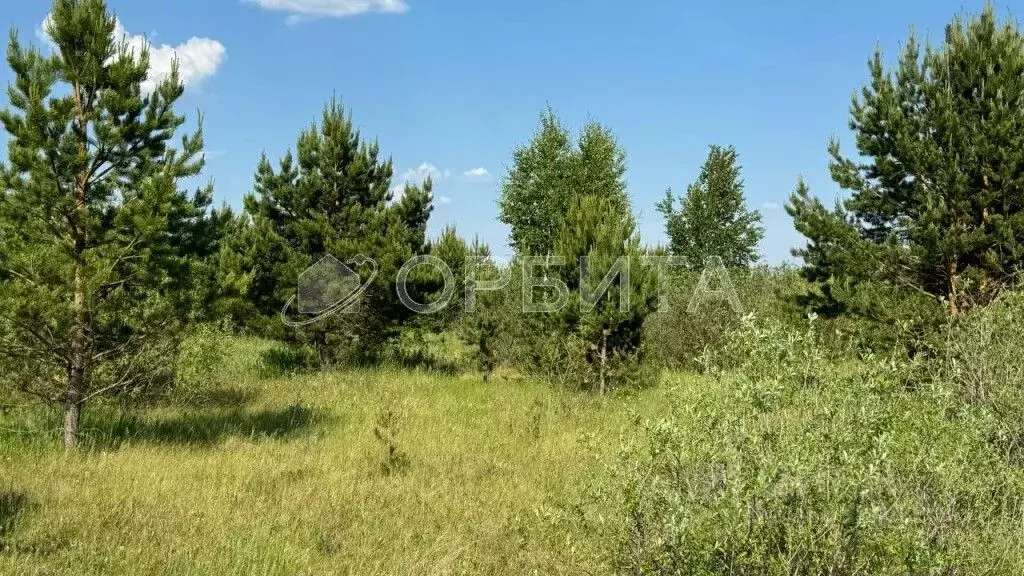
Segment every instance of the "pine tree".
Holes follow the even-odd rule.
[[[758,260],[758,244],[764,235],[759,212],[746,210],[743,184],[735,150],[732,146],[725,148],[713,145],[697,180],[688,187],[687,194],[679,199],[680,205],[676,212],[672,191],[668,190],[656,209],[666,217],[666,233],[669,238],[671,253],[683,259],[686,266],[695,269],[703,268],[708,257],[718,256],[728,268],[748,268]]]
[[[428,244],[426,252],[444,263],[452,274],[447,283],[442,272],[432,267],[424,267],[425,275],[421,276],[421,285],[426,294],[425,302],[436,302],[445,297],[449,298],[444,308],[436,313],[420,318],[436,331],[442,331],[454,325],[461,316],[466,288],[466,262],[472,256],[471,247],[457,232],[455,226],[450,225],[444,227],[439,236]]]
[[[654,310],[657,293],[655,270],[647,263],[631,211],[618,203],[614,194],[595,194],[581,195],[570,209],[556,241],[556,254],[569,263],[562,271],[562,279],[570,291],[570,300],[561,313],[561,326],[584,348],[578,352],[590,368],[590,375],[585,375],[585,382],[603,394],[613,386],[630,380],[637,373],[643,324],[649,314]],[[602,282],[614,274],[605,292],[599,294]]]
[[[228,268],[221,275],[246,292],[240,299],[251,301],[264,320],[263,325],[280,331],[278,335],[316,346],[324,362],[371,360],[399,323],[412,314],[397,300],[392,283],[402,265],[412,256],[424,253],[426,226],[432,207],[432,183],[429,179],[420,186],[407,183],[400,198],[394,198],[391,187],[393,168],[391,160],[381,160],[378,143],[364,141],[339,101],[333,99],[323,110],[321,121],[299,135],[295,154],[286,153],[276,170],[265,156],[256,170],[254,191],[244,199],[248,224],[238,231],[223,262]],[[273,320],[296,291],[300,273],[329,254],[345,262],[359,254],[373,259],[379,268],[376,278],[363,294],[357,313],[336,314],[322,322],[289,331]]]
[[[102,0],[55,0],[46,31],[56,48],[50,56],[22,44],[13,32],[6,57],[15,77],[9,91],[11,108],[0,111],[0,122],[9,135],[7,161],[0,171],[0,380],[64,410],[64,443],[69,446],[77,443],[81,411],[89,400],[101,394],[144,386],[167,376],[183,315],[174,311],[193,284],[192,268],[200,252],[213,250],[208,233],[216,227],[206,215],[212,192],[208,187],[190,196],[177,188],[180,180],[199,174],[203,165],[201,129],[184,137],[178,150],[169,143],[185,120],[172,110],[184,89],[175,70],[149,94],[142,91],[149,69],[148,50],[134,51],[114,36],[115,20]]]
[[[504,314],[502,330],[527,343],[529,363],[549,373],[557,369],[586,386],[603,391],[638,375],[641,327],[654,306],[653,272],[645,261],[629,200],[625,178],[627,156],[610,130],[595,122],[586,124],[575,141],[550,109],[541,116],[541,125],[529,144],[515,151],[513,165],[504,183],[500,202],[501,220],[511,227],[512,242],[520,259],[513,263],[513,283],[522,288],[521,259],[533,256],[556,256],[564,265],[546,272],[557,275],[569,290],[569,301],[558,313],[521,314],[521,299],[514,302],[512,314]],[[628,262],[628,278],[617,275],[595,303],[590,301],[608,273],[621,263],[620,258]],[[585,258],[587,264],[581,284],[581,264]]]
[[[837,282],[848,282],[852,279],[863,280],[868,279],[863,273],[865,261],[871,262],[877,255],[864,253],[870,246],[859,242],[857,231],[840,203],[832,210],[827,210],[821,202],[810,194],[810,190],[805,181],[801,178],[785,209],[793,219],[798,231],[808,239],[807,246],[793,252],[805,262],[800,274],[813,285],[819,287],[820,293],[813,292],[801,297],[800,304],[826,316],[834,317],[850,311],[841,303],[834,290]],[[860,247],[860,251],[847,248]]]
[[[912,32],[893,71],[886,69],[879,49],[869,63],[871,81],[853,98],[850,123],[861,161],[842,157],[838,140],[830,142],[832,178],[852,195],[831,215],[799,193],[793,197],[789,211],[800,229],[812,240],[812,247],[795,253],[806,258],[806,275],[819,281],[837,273],[859,281],[870,279],[942,299],[952,315],[970,306],[987,303],[1015,282],[1024,258],[1024,87],[1024,39],[1016,21],[999,25],[993,6],[987,5],[978,17],[956,17],[946,28],[944,42],[938,49],[927,45],[923,51]],[[852,260],[841,253],[872,254],[871,259]]]
[[[502,328],[508,328],[502,321],[502,312],[508,309],[504,300],[509,295],[504,292],[483,291],[474,293],[472,304],[468,305],[466,269],[464,267],[461,277],[463,290],[459,296],[466,298],[460,302],[462,314],[457,325],[462,341],[472,348],[471,356],[486,382],[498,364],[498,348]],[[494,281],[502,277],[502,271],[492,258],[490,247],[477,236],[466,248],[467,262],[472,261],[474,266],[474,281]],[[505,336],[515,337],[506,332]]]

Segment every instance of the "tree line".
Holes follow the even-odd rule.
[[[6,159],[0,165],[0,383],[64,411],[64,443],[76,444],[82,409],[90,399],[109,394],[130,398],[174,383],[174,359],[183,334],[193,325],[226,319],[239,330],[289,342],[312,351],[316,365],[374,364],[403,329],[455,330],[471,343],[485,377],[501,362],[572,380],[573,385],[600,391],[650,380],[656,368],[646,355],[645,322],[658,308],[661,255],[698,274],[712,256],[733,270],[754,267],[764,232],[758,211],[748,210],[737,150],[713,145],[696,180],[679,196],[669,190],[656,208],[664,216],[667,246],[644,246],[639,236],[626,180],[626,152],[608,127],[591,121],[574,136],[551,109],[545,110],[530,142],[514,150],[498,203],[499,219],[510,227],[514,262],[498,265],[480,240],[466,241],[451,227],[432,240],[425,233],[432,210],[433,182],[409,183],[395,196],[392,160],[359,132],[340,100],[329,100],[316,124],[299,133],[293,149],[277,160],[261,157],[240,211],[214,206],[212,186],[187,191],[186,182],[204,169],[202,118],[193,132],[181,134],[186,119],[174,110],[184,90],[176,69],[150,92],[143,88],[150,64],[147,49],[134,51],[114,35],[116,21],[103,0],[54,0],[46,31],[55,47],[48,55],[10,35],[7,60],[14,77],[0,121],[9,137]],[[796,250],[805,284],[792,303],[801,313],[856,319],[901,342],[973,307],[984,306],[1015,286],[1024,256],[1024,41],[1016,21],[999,22],[991,5],[976,16],[956,16],[938,47],[920,45],[912,33],[892,70],[885,67],[880,50],[869,60],[869,83],[852,99],[850,127],[856,138],[856,159],[843,156],[837,139],[829,144],[831,176],[851,196],[828,210],[801,180],[785,207],[808,244]],[[327,255],[342,257],[369,254],[380,268],[354,313],[338,314],[297,330],[278,318],[303,272]],[[398,300],[392,283],[404,261],[428,254],[446,261],[464,290],[469,263],[474,277],[506,284],[506,291],[478,293],[470,315],[462,302],[431,316],[416,315]],[[588,269],[542,265],[544,276],[568,288],[569,304],[550,314],[526,315],[509,299],[523,288],[522,258],[544,256],[547,263],[588,261]],[[417,301],[429,302],[441,296],[445,279],[426,267],[411,275],[409,289]],[[607,288],[595,303],[586,299],[599,285]],[[623,256],[631,262],[627,275],[616,265]]]

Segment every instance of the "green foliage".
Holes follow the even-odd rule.
[[[972,311],[956,321],[948,331],[943,356],[936,374],[937,378],[950,384],[965,401],[978,408],[984,415],[982,429],[995,449],[1006,458],[1018,465],[1024,464],[1024,370],[1020,361],[1024,354],[1024,293],[1014,292],[1006,294],[989,307]]]
[[[292,376],[299,374],[315,372],[322,365],[318,351],[311,346],[299,343],[277,343],[273,346],[268,348],[263,352],[261,360],[262,375],[275,377]]]
[[[246,221],[235,231],[221,260],[225,291],[235,295],[235,310],[245,318],[261,315],[265,320],[250,323],[250,327],[315,347],[324,363],[373,361],[398,326],[412,314],[396,299],[392,284],[400,268],[411,257],[424,252],[426,222],[431,211],[431,181],[419,186],[407,184],[400,198],[394,198],[391,191],[392,161],[380,159],[378,143],[366,143],[339,102],[332,100],[323,110],[321,122],[300,134],[295,155],[288,151],[276,170],[266,158],[261,159],[256,172],[254,191],[245,198]],[[380,268],[374,282],[368,287],[354,312],[333,315],[323,321],[297,329],[288,329],[273,320],[296,290],[300,273],[329,254],[345,262],[359,255],[369,256]]]
[[[177,150],[170,142],[185,121],[172,110],[184,91],[176,69],[149,94],[142,91],[149,69],[148,51],[134,52],[113,38],[115,21],[102,0],[56,0],[46,30],[57,49],[49,57],[21,44],[16,33],[11,36],[7,59],[15,78],[9,89],[10,108],[0,112],[0,122],[9,135],[7,165],[0,165],[0,340],[0,381],[66,410],[65,442],[75,444],[79,413],[87,400],[107,392],[143,389],[169,379],[180,328],[204,300],[197,281],[209,270],[202,260],[215,251],[219,217],[206,214],[213,193],[209,186],[190,195],[177,187],[182,180],[199,174],[203,166],[201,129],[183,137]]]
[[[568,343],[576,349],[575,355],[586,359],[585,369],[577,374],[584,387],[605,391],[631,378],[640,360],[642,330],[645,319],[655,308],[657,296],[656,271],[645,259],[633,217],[629,210],[622,211],[619,202],[609,200],[607,195],[591,194],[582,196],[571,206],[556,243],[555,253],[568,264],[561,269],[562,280],[569,289],[569,300],[559,314],[562,331],[575,337]]]
[[[502,312],[508,310],[506,299],[508,286],[501,291],[474,291],[471,302],[468,291],[463,293],[465,310],[458,327],[461,340],[472,348],[471,357],[486,382],[502,360],[497,347],[501,344],[502,330],[509,327],[510,322],[503,322]],[[470,247],[469,252],[473,267],[472,272],[473,282],[493,282],[502,278],[503,272],[491,257],[489,246],[476,239]],[[470,278],[466,277],[464,281],[468,283]]]
[[[530,143],[516,151],[500,198],[501,220],[512,228],[512,242],[519,256],[509,267],[510,281],[504,298],[490,302],[502,311],[486,321],[496,321],[502,334],[501,355],[527,371],[537,371],[571,385],[603,391],[641,378],[641,337],[643,322],[654,306],[656,298],[654,269],[645,261],[624,181],[625,153],[609,129],[593,122],[584,127],[576,145],[550,109],[541,117],[541,126]],[[536,263],[532,273],[544,275],[540,286],[527,286],[523,268]],[[568,290],[567,301],[558,304],[559,286]],[[524,296],[544,309],[524,309]],[[533,257],[554,257],[535,263]]]
[[[978,414],[961,406],[940,386],[907,390],[906,375],[914,368],[880,358],[868,358],[862,367],[848,370],[827,362],[814,330],[795,331],[776,324],[749,321],[730,343],[727,365],[740,358],[735,370],[712,370],[716,377],[694,398],[677,398],[669,418],[643,420],[644,441],[626,448],[617,470],[624,483],[617,569],[621,573],[642,574],[1011,574],[1021,571],[1021,559],[1007,557],[1005,545],[1022,520],[1022,473],[989,447]]]
[[[889,271],[902,268],[888,248],[864,241],[859,236],[852,217],[839,204],[832,210],[826,210],[819,200],[811,195],[802,179],[786,207],[797,228],[809,240],[805,248],[794,251],[805,262],[799,273],[808,283],[803,293],[795,294],[793,300],[806,311],[822,315],[836,331],[848,334],[847,348],[886,351],[902,349],[912,354],[933,350],[935,343],[930,339],[945,322],[946,314],[941,300],[915,286],[904,278],[889,276]]]
[[[596,123],[587,123],[574,146],[568,131],[550,109],[541,115],[540,126],[529,144],[515,150],[512,165],[503,183],[499,202],[500,220],[511,228],[511,244],[520,255],[549,255],[555,250],[554,232],[560,229],[567,213],[578,197],[585,195],[603,195],[620,212],[628,212],[629,205],[624,178],[625,170],[625,154],[608,129]]]
[[[656,207],[666,218],[666,233],[670,240],[669,253],[681,258],[686,266],[692,269],[703,268],[709,257],[718,256],[727,268],[747,268],[759,259],[758,244],[764,235],[760,212],[747,210],[736,152],[732,146],[725,148],[713,144],[696,182],[689,185],[686,195],[681,197],[678,212],[671,190],[666,191],[665,197]]]
[[[473,355],[477,368],[482,374],[484,381],[488,380],[498,364],[498,359],[495,347],[495,342],[498,337],[499,326],[494,319],[483,315],[473,318],[468,340],[473,347]]]
[[[446,226],[437,238],[428,243],[425,252],[443,263],[451,273],[451,285],[446,285],[444,274],[433,265],[424,265],[416,269],[415,283],[425,295],[422,304],[438,303],[444,297],[449,298],[443,308],[432,314],[422,315],[417,318],[420,324],[437,331],[452,328],[462,315],[466,288],[466,266],[469,259],[479,256],[484,257],[490,249],[476,241],[471,245],[459,236],[454,226]]]
[[[729,281],[735,290],[742,310],[734,310],[730,302],[721,298],[711,298],[697,293],[702,270],[688,271],[666,278],[661,304],[645,325],[644,339],[646,348],[659,364],[678,369],[702,369],[698,360],[708,352],[721,351],[734,331],[740,328],[742,318],[747,313],[793,327],[802,321],[801,309],[793,303],[793,298],[807,290],[807,286],[795,269],[784,267],[775,268],[758,266],[747,270],[735,269],[728,271]],[[696,305],[691,310],[691,302]]]
[[[886,70],[879,50],[869,63],[871,81],[852,99],[850,128],[856,133],[857,153],[864,161],[842,157],[837,139],[829,145],[832,179],[853,195],[831,213],[810,197],[802,183],[787,209],[811,246],[795,252],[807,261],[809,279],[822,284],[826,308],[841,309],[848,305],[828,287],[828,283],[885,283],[904,291],[915,291],[943,300],[952,314],[975,305],[984,305],[1014,282],[1024,256],[1024,110],[1019,104],[1024,97],[1024,39],[1015,20],[999,25],[993,6],[987,5],[978,17],[957,16],[947,28],[942,46],[921,48],[914,34],[910,35],[894,69]]]
[[[223,366],[227,358],[225,344],[230,334],[221,326],[209,324],[200,324],[191,329],[188,337],[184,339],[180,347],[176,365],[174,386],[170,393],[173,400],[187,405],[203,401],[226,384],[219,379],[220,374],[218,369]]]

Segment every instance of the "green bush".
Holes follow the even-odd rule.
[[[635,388],[651,385],[657,381],[661,365],[657,358],[648,352],[648,344],[641,337],[637,343],[631,342],[632,330],[643,331],[637,326],[650,317],[638,313],[628,322],[623,322],[610,331],[609,342],[618,337],[602,365],[595,352],[600,349],[593,335],[593,318],[567,320],[579,307],[578,293],[573,293],[561,313],[524,312],[522,269],[518,260],[512,262],[509,282],[502,290],[482,294],[477,301],[477,310],[464,316],[465,336],[475,346],[478,360],[482,325],[489,330],[485,338],[486,360],[491,369],[502,366],[549,381],[566,389],[599,390],[602,372],[608,388]],[[544,302],[546,298],[554,299],[553,290],[536,289],[535,302]],[[637,289],[635,299],[644,299],[643,289]],[[598,320],[597,327],[606,326]]]
[[[1024,464],[1024,365],[1021,361],[1024,356],[1024,292],[1009,293],[987,308],[973,310],[957,320],[948,332],[943,360],[938,377],[952,384],[967,402],[981,410],[985,417],[985,429],[993,446],[1007,457],[1020,464]]]
[[[556,366],[553,362],[557,360],[560,346],[564,344],[557,318],[551,314],[523,312],[523,285],[522,270],[519,259],[508,264],[505,273],[509,274],[508,284],[501,290],[477,293],[476,310],[467,313],[463,318],[464,334],[479,349],[478,335],[479,329],[474,323],[483,322],[493,325],[493,337],[488,337],[490,361],[494,366],[502,366],[514,369],[523,373],[543,375]],[[537,295],[538,300],[544,297],[539,289]]]
[[[935,337],[941,333],[948,320],[947,305],[937,298],[919,291],[882,282],[868,281],[850,284],[837,281],[829,285],[830,299],[824,299],[815,294],[816,288],[797,298],[810,312],[819,313],[827,322],[833,333],[842,335],[842,348],[848,352],[870,351],[883,354],[897,353],[911,357],[920,355],[932,356],[942,347]]]
[[[1024,473],[991,448],[984,430],[985,415],[964,404],[940,384],[906,387],[907,375],[917,369],[900,361],[870,356],[855,368],[829,362],[815,329],[795,331],[776,322],[748,321],[725,343],[724,352],[745,351],[735,370],[723,369],[722,355],[706,354],[705,361],[714,377],[695,399],[677,403],[669,417],[642,423],[644,442],[627,450],[617,469],[624,483],[616,562],[619,573],[708,575],[931,574],[1024,574],[1020,527],[1024,517]]]
[[[456,373],[467,364],[465,344],[456,335],[449,332],[437,331],[437,327],[414,327],[401,331],[397,338],[390,341],[377,362],[377,366],[401,369],[414,369],[451,374]]]
[[[794,303],[794,295],[805,289],[805,284],[796,271],[785,267],[777,268],[762,267],[749,270],[732,270],[729,274],[741,306],[741,311],[735,311],[727,301],[707,298],[701,299],[695,311],[689,311],[688,307],[696,292],[702,273],[694,272],[675,277],[668,284],[659,309],[648,321],[645,330],[645,346],[658,362],[669,367],[695,369],[700,367],[698,360],[707,350],[713,351],[722,347],[730,333],[739,327],[741,318],[750,312],[761,318],[772,318],[786,324],[795,324],[800,321],[801,313]]]
[[[183,341],[179,349],[175,370],[174,384],[170,394],[173,401],[190,403],[200,399],[222,387],[221,369],[227,356],[226,346],[229,335],[220,327],[209,324],[201,324],[194,327],[191,332]]]

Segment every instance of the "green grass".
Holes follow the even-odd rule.
[[[614,451],[633,411],[654,415],[663,411],[662,391],[608,398],[559,392],[541,383],[499,377],[486,384],[476,378],[396,370],[350,371],[270,379],[259,377],[258,360],[268,344],[238,339],[227,362],[218,368],[218,387],[185,407],[154,407],[124,415],[110,406],[90,406],[86,414],[83,450],[67,453],[56,445],[56,417],[34,408],[7,408],[0,429],[0,574],[265,575],[336,574],[565,574],[608,573],[608,547],[573,518],[586,487],[601,479],[604,469],[597,459]],[[390,476],[382,469],[387,449],[373,433],[377,422],[390,409],[397,418],[396,448],[407,456],[408,467]]]
[[[743,326],[705,376],[669,374],[657,388],[606,396],[565,391],[500,370],[489,382],[450,369],[459,362],[456,341],[416,341],[387,368],[297,374],[272,343],[207,334],[190,338],[188,378],[169,400],[128,411],[109,403],[88,406],[80,449],[66,452],[59,444],[59,415],[20,400],[0,398],[0,575],[116,575],[633,574],[778,575],[959,574],[1014,575],[1024,573],[1024,472],[1019,447],[1018,371],[992,371],[1017,361],[1019,349],[1004,350],[978,339],[992,357],[967,356],[961,371],[988,367],[967,380],[997,384],[1014,394],[987,403],[963,397],[965,375],[879,357],[831,361],[812,335],[770,324]],[[434,373],[398,368],[423,345],[451,352]]]

